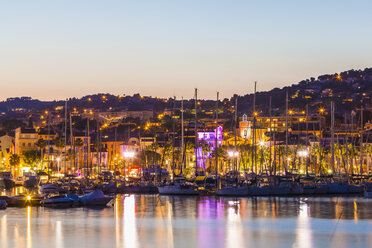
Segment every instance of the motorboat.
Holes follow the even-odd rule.
[[[99,190],[97,190],[90,193],[79,197],[80,199],[81,204],[84,206],[107,206],[107,205],[113,198],[114,197],[104,195],[103,191]]]
[[[25,180],[24,181],[23,186],[27,188],[34,188],[38,186],[39,184],[39,179],[35,176],[27,176]]]
[[[40,192],[43,194],[57,194],[63,191],[63,189],[57,185],[53,184],[45,184],[40,186]]]
[[[15,185],[15,181],[14,183],[13,177],[11,172],[1,172],[0,175],[0,188],[2,188],[9,189],[14,187]]]
[[[21,177],[17,177],[15,181],[15,186],[23,186],[25,179],[24,177],[20,176]]]
[[[31,196],[23,195],[25,194],[22,194],[18,195],[11,197],[10,198],[8,205],[12,207],[24,207],[28,205],[29,205],[29,201],[31,200]]]
[[[41,201],[41,203],[43,206],[50,207],[67,207],[78,206],[80,201],[79,197],[75,196],[77,195],[62,194],[60,195],[53,196]]]
[[[173,185],[169,185],[159,186],[157,187],[160,195],[198,195],[198,191],[195,189],[193,185],[185,184],[177,184]]]

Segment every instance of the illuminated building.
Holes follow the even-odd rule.
[[[198,132],[198,140],[199,144],[197,152],[197,156],[198,160],[197,163],[197,167],[205,168],[206,166],[206,162],[207,158],[211,158],[213,152],[216,146],[216,129],[212,130],[214,131],[202,131]],[[222,126],[218,126],[217,131],[217,145],[220,146],[222,145],[223,137],[223,131]],[[203,152],[203,148],[204,146],[204,150]]]

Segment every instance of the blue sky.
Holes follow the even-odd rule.
[[[230,97],[233,93],[244,94],[252,92],[254,81],[258,81],[258,91],[293,84],[310,77],[352,69],[362,69],[372,66],[371,1],[317,1],[268,1],[232,0],[228,1],[210,0],[160,0],[112,1],[108,0],[20,1],[0,0],[0,99],[17,96],[30,96],[42,99],[62,99],[94,93],[137,94],[165,97],[177,96],[192,97],[194,87],[199,88],[201,98],[214,98],[217,90],[224,97]]]

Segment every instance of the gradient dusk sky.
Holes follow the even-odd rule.
[[[353,69],[372,67],[372,1],[351,0],[317,0],[307,1],[267,0],[263,1],[237,0],[224,1],[216,0],[65,0],[61,1],[43,0],[8,1],[2,0],[0,4],[0,100],[10,97],[25,96],[42,99],[62,99],[95,93],[136,94],[164,97],[192,97],[195,86],[200,89],[200,98],[214,98],[217,90],[224,97],[230,97],[233,93],[244,94],[252,93],[254,81],[258,81],[258,91],[294,84],[310,77]]]

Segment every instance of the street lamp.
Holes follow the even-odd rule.
[[[58,175],[60,170],[59,171],[60,166],[59,168],[60,164],[59,165],[60,161],[60,157],[58,157],[56,158],[57,162],[58,172]]]
[[[134,157],[135,156],[135,152],[131,151],[125,151],[123,154],[123,155],[126,160],[128,159],[130,159]],[[126,170],[126,161],[124,163],[124,182],[126,179],[126,173],[127,175]]]
[[[307,157],[309,154],[308,150],[305,149],[303,150],[298,151],[298,154],[300,158],[303,158]],[[300,169],[300,173],[302,172],[303,174],[303,170]],[[307,172],[307,163],[306,165],[306,174]],[[303,163],[303,159],[302,160]]]
[[[265,142],[261,140],[259,143],[259,145],[261,148],[261,157],[260,170],[262,174],[263,164],[263,149],[265,145]]]
[[[228,151],[228,156],[234,160],[234,166],[235,164],[235,159],[239,156],[239,152],[235,151]],[[231,163],[230,164],[231,166]]]

